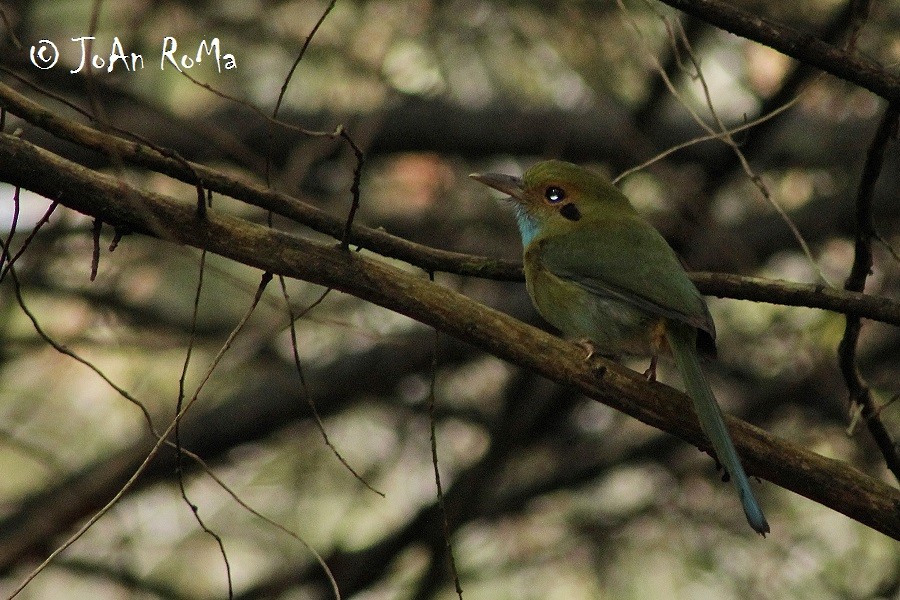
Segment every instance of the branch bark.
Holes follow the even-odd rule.
[[[111,176],[94,172],[13,136],[0,133],[0,179],[58,201],[65,206],[126,230],[150,235],[207,250],[258,269],[327,286],[354,295],[437,328],[493,354],[560,383],[574,387],[586,395],[704,449],[709,449],[687,397],[663,384],[649,381],[617,364],[599,358],[587,365],[578,347],[475,302],[458,293],[364,255],[313,242],[211,210],[201,220],[193,206],[163,195],[139,190]],[[896,539],[900,539],[900,491],[839,461],[826,458],[769,434],[739,419],[727,418],[747,471],[830,507]]]

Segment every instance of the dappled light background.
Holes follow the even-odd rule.
[[[331,133],[340,125],[365,154],[357,221],[436,248],[514,260],[522,253],[512,213],[496,194],[466,178],[472,171],[520,172],[539,158],[562,157],[615,177],[680,143],[708,134],[690,115],[735,128],[785,108],[733,137],[749,163],[748,175],[733,149],[718,139],[698,142],[622,178],[619,184],[695,271],[717,271],[841,287],[853,262],[853,205],[865,155],[886,103],[865,91],[655,2],[342,1],[130,1],[1,2],[0,80],[68,118],[89,122],[62,100],[95,114],[98,129],[130,132],[185,157],[296,196],[342,218],[349,212],[356,156],[340,137],[311,136],[266,122],[308,35],[328,10],[284,91],[277,118],[305,129]],[[754,484],[773,529],[765,541],[748,529],[731,486],[721,482],[713,460],[693,446],[369,302],[297,281],[284,282],[296,322],[297,372],[285,298],[276,279],[216,366],[180,428],[181,442],[208,465],[164,451],[112,509],[22,591],[19,598],[227,598],[230,579],[235,598],[330,598],[335,594],[314,553],[324,558],[346,599],[457,598],[445,547],[446,524],[464,597],[507,599],[680,598],[900,598],[900,554],[895,541],[831,510],[764,481]],[[22,305],[10,276],[0,284],[0,565],[0,593],[8,596],[43,559],[116,494],[153,446],[142,406],[162,431],[175,415],[181,373],[190,348],[184,394],[193,396],[234,328],[249,310],[262,273],[210,254],[201,271],[200,251],[137,235],[102,228],[96,278],[92,282],[93,221],[59,206],[15,264]],[[710,297],[718,334],[718,359],[706,367],[723,408],[759,427],[896,485],[864,426],[854,421],[835,355],[845,317],[821,310]],[[900,60],[900,4],[872,2],[866,20],[854,18],[849,1],[735,2],[729,3],[848,47],[895,72]],[[879,238],[866,292],[897,299],[900,151],[890,145],[873,204]],[[865,320],[858,367],[884,408],[881,417],[896,440],[900,435],[898,328]],[[196,202],[195,188],[71,145],[7,113],[4,130],[148,189]],[[435,281],[542,328],[522,284],[436,273]],[[0,183],[0,235],[16,252],[53,200],[22,192],[16,209],[13,187]],[[70,38],[90,35],[96,19],[94,52],[108,63],[116,37],[125,52],[143,55],[143,68],[77,69],[82,48]],[[166,35],[190,58],[215,37],[234,63],[208,55],[182,72],[160,57]],[[61,56],[52,70],[34,67],[27,50],[42,39],[55,41]],[[265,224],[266,212],[213,194],[212,207]],[[434,426],[446,516],[438,508],[430,438]],[[326,237],[277,216],[273,227],[325,241]],[[132,403],[89,367],[50,344],[51,339],[133,396]],[[660,379],[680,388],[673,365],[663,363]],[[807,255],[777,204],[809,246]],[[196,520],[190,504],[221,545]]]

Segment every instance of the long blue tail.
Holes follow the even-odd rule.
[[[728,431],[719,406],[700,366],[696,346],[696,329],[685,324],[669,321],[666,333],[668,341],[688,394],[692,398],[701,426],[711,443],[718,459],[730,476],[739,494],[747,520],[754,530],[764,536],[771,530],[755,498]]]

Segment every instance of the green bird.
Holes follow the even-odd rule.
[[[688,277],[675,253],[658,231],[638,214],[626,196],[602,176],[574,164],[553,160],[535,164],[519,178],[501,174],[471,174],[472,178],[511,196],[524,248],[524,266],[528,293],[541,316],[567,336],[587,341],[593,352],[608,356],[649,355],[652,359],[646,375],[654,380],[657,356],[667,348],[672,354],[702,426],[718,458],[733,481],[751,527],[764,536],[770,528],[757,503],[712,390],[699,364],[698,339],[714,347],[715,327],[705,301]]]

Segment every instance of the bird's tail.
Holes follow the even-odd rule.
[[[707,380],[701,369],[696,348],[696,329],[685,324],[669,322],[666,336],[688,394],[692,398],[701,427],[709,439],[718,459],[730,476],[739,494],[747,520],[754,529],[763,536],[769,532],[769,526],[755,498],[730,436],[721,411]]]

